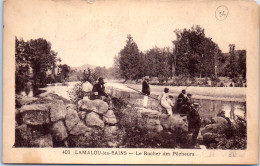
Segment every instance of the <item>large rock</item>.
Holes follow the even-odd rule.
[[[32,140],[30,144],[35,147],[39,147],[43,148],[47,147],[45,148],[49,147],[53,147],[53,144],[52,137],[49,133],[48,135],[45,135],[38,138]]]
[[[72,109],[68,109],[67,112],[67,114],[65,118],[65,123],[67,127],[68,131],[71,131],[74,126],[79,123],[80,119],[78,116],[78,114],[76,110]]]
[[[222,126],[223,124],[224,126],[228,125],[228,121],[224,118],[219,116],[215,117],[214,118],[213,116],[212,121],[214,124],[218,124]]]
[[[25,105],[20,108],[20,113],[21,113],[23,118],[23,122],[30,125],[40,125],[51,122],[50,121],[49,116],[49,104],[34,104],[30,105]]]
[[[87,126],[81,121],[77,124],[77,125],[73,127],[73,128],[70,132],[71,135],[81,135],[81,134],[85,135],[87,133],[92,131],[92,128],[91,128]]]
[[[54,101],[50,106],[50,118],[52,122],[55,122],[62,119],[66,119],[65,118],[67,111],[66,106],[65,106],[63,101],[61,100],[56,100],[58,101]]]
[[[204,135],[206,133],[216,133],[221,134],[225,132],[228,127],[229,126],[225,126],[218,124],[211,124],[207,125],[203,128],[201,130],[201,134]]]
[[[177,129],[181,129],[184,132],[188,132],[188,123],[186,117],[181,117],[181,116],[177,114],[174,114],[170,116],[161,116],[160,121],[161,124],[164,128],[173,130],[173,131]]]
[[[60,120],[60,121],[54,123],[51,129],[52,133],[53,136],[55,140],[59,141],[63,141],[64,139],[68,137],[68,135],[65,127],[63,121]]]
[[[84,111],[93,111],[99,114],[105,114],[108,110],[108,104],[105,102],[99,99],[94,100],[84,99],[82,101],[81,99],[78,103],[79,110]]]
[[[38,98],[25,96],[20,95],[16,95],[16,106],[20,108],[21,106],[25,105],[29,105],[36,101],[37,99]]]
[[[103,128],[104,126],[104,122],[100,119],[99,115],[94,112],[90,112],[92,113],[87,114],[85,121],[86,121],[86,125],[91,126],[95,126]]]
[[[107,113],[103,115],[103,120],[105,123],[112,124],[116,124],[117,123],[117,119],[113,111],[114,110],[108,110],[108,112]]]
[[[84,92],[91,92],[93,88],[93,85],[92,84],[88,82],[84,82],[82,85],[82,88]]]

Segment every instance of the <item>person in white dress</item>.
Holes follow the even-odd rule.
[[[169,97],[169,88],[165,88],[164,91],[159,97],[160,102],[163,108],[164,107],[166,109],[168,114],[171,115],[172,115],[172,108],[174,105],[172,101]]]

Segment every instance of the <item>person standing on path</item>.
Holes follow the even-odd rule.
[[[148,97],[150,94],[150,88],[148,83],[149,79],[149,76],[145,76],[145,78],[143,82],[142,83],[142,93],[144,96],[143,107],[146,108],[147,108],[148,102]]]

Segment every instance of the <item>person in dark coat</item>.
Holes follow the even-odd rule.
[[[178,99],[183,99],[181,100],[185,99],[186,95],[185,97],[186,93],[186,90],[184,88],[180,94],[179,93]]]
[[[187,117],[188,123],[188,133],[191,133],[192,135],[192,146],[195,146],[197,142],[197,138],[201,125],[201,119],[198,111],[200,106],[198,103],[193,103],[191,106],[190,110]]]
[[[103,99],[109,96],[105,93],[105,88],[104,84],[105,84],[104,80],[101,76],[98,80],[98,84],[97,82],[93,87],[92,91],[94,95],[94,98],[97,99]]]
[[[188,93],[187,96],[188,97],[185,97],[182,101],[182,103],[180,111],[181,114],[187,114],[189,111],[190,107],[192,103],[191,99],[192,95],[193,94]]]
[[[144,108],[147,108],[148,102],[148,97],[150,94],[150,88],[148,83],[149,79],[149,76],[145,76],[145,78],[143,82],[142,83],[142,93],[144,96],[144,100],[143,104]]]
[[[181,93],[178,95],[176,103],[177,103],[176,107],[178,111],[177,112],[181,113],[182,111],[182,107],[184,100],[186,96],[186,91],[184,88]]]

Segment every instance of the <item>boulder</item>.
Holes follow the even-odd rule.
[[[76,125],[75,125],[71,131],[70,132],[71,135],[79,135],[83,134],[84,136],[87,132],[91,132],[92,130],[93,129],[87,126],[81,121]]]
[[[183,131],[184,132],[188,132],[188,123],[186,117],[181,117],[181,116],[177,114],[174,114],[170,116],[165,115],[167,116],[161,116],[160,118],[160,122],[163,127],[167,129],[170,129],[174,131],[174,130],[179,129]]]
[[[50,122],[49,115],[49,104],[34,104],[30,105],[25,105],[20,108],[20,113],[22,114],[23,122],[30,125],[40,125],[45,124]]]
[[[36,101],[37,99],[38,98],[25,96],[19,95],[20,96],[16,95],[16,106],[20,107],[24,105],[29,105]]]
[[[72,109],[68,109],[67,112],[66,116],[65,117],[65,123],[67,127],[68,131],[71,131],[74,126],[80,122],[80,117],[79,119],[78,114],[76,110]]]
[[[224,126],[225,125],[215,124],[210,124],[208,125],[207,125],[203,128],[201,130],[201,134],[204,135],[206,133],[216,133],[221,134],[225,132],[228,127],[228,125]]]
[[[113,111],[114,110],[108,110],[108,112],[107,113],[103,115],[103,119],[104,123],[111,124],[116,124],[117,123],[117,119]]]
[[[93,85],[92,84],[88,82],[84,82],[82,85],[82,88],[84,92],[91,92],[93,88]]]
[[[65,127],[63,121],[60,120],[60,121],[54,123],[51,129],[52,133],[53,136],[55,140],[59,141],[63,141],[64,139],[68,137],[68,135]]]
[[[81,99],[78,103],[79,110],[84,111],[91,111],[95,112],[99,114],[105,114],[108,110],[108,104],[105,102],[99,99],[94,100],[84,99],[82,101]]]
[[[104,126],[104,122],[100,119],[99,115],[94,112],[90,112],[92,113],[87,114],[85,121],[86,121],[86,125],[91,126],[95,126],[103,128]]]
[[[43,148],[48,147],[53,147],[53,144],[52,137],[49,133],[48,135],[45,135],[38,138],[32,140],[30,144],[34,147],[39,147]]]
[[[224,118],[219,116],[215,117],[214,118],[213,116],[212,121],[214,124],[218,124],[222,126],[223,124],[224,126],[228,125],[228,121]]]
[[[67,111],[66,106],[65,106],[63,101],[61,100],[56,100],[58,101],[53,101],[51,105],[50,106],[50,118],[52,122],[55,122],[62,119],[66,119],[65,118]]]

